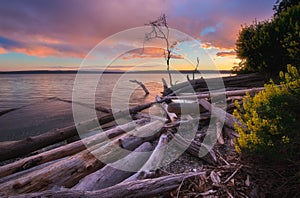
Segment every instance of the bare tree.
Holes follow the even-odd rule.
[[[193,72],[193,81],[195,78],[195,73],[197,72],[199,64],[199,57],[197,57],[197,64]]]
[[[165,13],[156,20],[145,25],[148,25],[152,27],[152,31],[148,33],[146,33],[145,37],[145,41],[149,41],[153,39],[160,39],[164,40],[166,44],[166,48],[164,51],[164,55],[167,65],[167,71],[169,76],[170,86],[173,86],[172,77],[170,71],[170,60],[172,56],[172,51],[177,44],[177,42],[170,44],[169,37],[169,30]]]
[[[197,57],[197,64],[195,68],[192,73],[193,77],[192,79],[195,80],[195,73],[197,73],[199,64],[199,57]],[[187,73],[187,80],[190,81],[189,75]]]

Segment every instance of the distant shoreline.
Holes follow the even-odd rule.
[[[77,74],[78,71],[76,70],[27,70],[25,71],[0,71],[0,75],[3,74]],[[91,71],[85,70],[87,71],[80,71],[80,73],[93,74],[97,74],[101,73],[108,74],[122,74],[126,73],[135,74],[165,74],[168,72],[163,70],[143,71],[131,71],[127,72],[121,71]],[[211,74],[218,74],[216,73],[225,74],[229,74],[233,73],[229,70],[201,70],[196,73]],[[194,72],[191,70],[177,70],[173,71],[169,71],[172,73],[178,73],[190,74]]]

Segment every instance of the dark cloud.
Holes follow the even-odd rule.
[[[21,43],[18,42],[11,39],[10,39],[0,36],[0,46],[4,48],[8,48],[9,49],[13,47],[17,47],[21,46]]]
[[[223,57],[234,56],[234,57],[238,54],[234,51],[229,51],[227,52],[220,52],[216,53],[216,56]]]

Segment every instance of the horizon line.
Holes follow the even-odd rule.
[[[0,71],[0,74],[76,74],[80,71],[80,73],[86,73],[91,74],[95,73],[95,74],[99,73],[110,74],[114,74],[133,73],[168,73],[168,71],[164,70],[150,70],[130,71],[125,71],[115,70],[110,71],[94,70],[18,70],[20,71]],[[199,70],[195,73],[202,73],[200,72],[209,73],[222,73],[231,74],[232,72],[232,70]],[[178,73],[176,72],[185,73],[193,73],[194,70],[171,70],[170,73]]]

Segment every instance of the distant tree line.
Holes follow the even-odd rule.
[[[250,25],[242,26],[242,29],[236,42],[237,57],[242,60],[239,65],[234,67],[233,70],[238,73],[242,73],[259,72],[271,76],[278,75],[279,71],[285,70],[287,64],[291,64],[300,67],[300,0],[284,0],[280,1],[277,1],[273,8],[274,12],[272,19],[264,21],[255,21]]]

